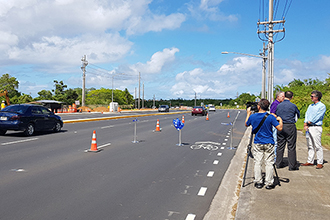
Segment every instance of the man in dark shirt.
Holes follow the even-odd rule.
[[[295,104],[290,102],[294,94],[290,91],[285,92],[285,97],[284,101],[280,103],[277,107],[276,111],[276,115],[282,118],[283,122],[283,127],[282,131],[278,131],[277,136],[278,146],[276,152],[276,164],[277,168],[284,168],[283,160],[283,156],[286,143],[287,144],[288,152],[289,170],[291,171],[295,170],[299,170],[297,163],[296,156],[296,144],[297,132],[295,123],[296,119],[300,117],[300,112]]]

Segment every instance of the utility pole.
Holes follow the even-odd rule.
[[[285,23],[285,20],[275,21],[273,21],[273,0],[269,0],[269,21],[261,22],[259,20],[258,24],[258,28],[260,24],[265,26],[265,30],[259,32],[259,27],[257,32],[259,34],[261,33],[268,34],[268,92],[267,97],[270,103],[274,102],[273,101],[274,75],[274,40],[273,42],[274,33],[281,32],[285,32],[285,29],[279,30],[274,30],[274,24]],[[266,31],[267,27],[268,25],[268,31],[267,29]]]
[[[134,96],[135,104],[134,106],[136,109],[137,105],[137,97],[136,99],[137,95],[137,90],[135,86],[135,98]]]
[[[143,88],[142,95],[142,109],[144,109],[144,84],[143,82],[143,86],[142,90]]]
[[[86,59],[86,55],[84,55],[81,60],[82,61],[82,65],[81,68],[83,72],[83,77],[82,92],[82,106],[85,106],[85,78],[86,66],[88,65],[88,61]]]
[[[138,108],[140,111],[140,80],[141,76],[140,78],[140,73],[139,71],[138,82]]]
[[[197,95],[195,91],[195,99],[194,106],[196,106],[196,101]]]
[[[261,98],[266,98],[266,64],[267,60],[266,53],[267,49],[265,45],[265,43],[263,43],[263,51],[264,52],[260,53],[260,57],[261,55],[263,59],[262,65],[263,67],[262,74],[262,87]]]
[[[155,95],[153,95],[153,110],[155,107]]]

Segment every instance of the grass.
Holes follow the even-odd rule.
[[[322,139],[321,137],[322,146],[328,149],[329,151],[330,149],[330,128],[323,126]],[[304,119],[298,119],[297,124],[296,122],[296,126],[298,130],[303,130],[301,131],[305,132],[304,127],[303,129],[304,125]]]

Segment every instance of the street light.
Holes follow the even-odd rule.
[[[261,98],[265,98],[266,90],[266,66],[267,56],[265,56],[265,52],[267,49],[266,50],[265,45],[264,43],[263,52],[259,54],[261,55],[255,55],[243,53],[235,52],[231,52],[225,51],[220,53],[224,54],[228,54],[230,53],[234,54],[238,54],[246,56],[250,56],[260,58],[264,59],[263,60],[262,67],[263,65],[262,72],[262,87]],[[269,87],[268,90],[269,91],[270,91]]]

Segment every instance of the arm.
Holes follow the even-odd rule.
[[[245,122],[245,126],[247,127],[250,125],[247,125],[247,122],[249,118],[252,113],[251,111],[251,107],[250,106],[247,110],[247,114]]]
[[[278,116],[276,119],[279,123],[279,125],[275,127],[278,131],[281,131],[283,128],[283,123],[282,118]]]

